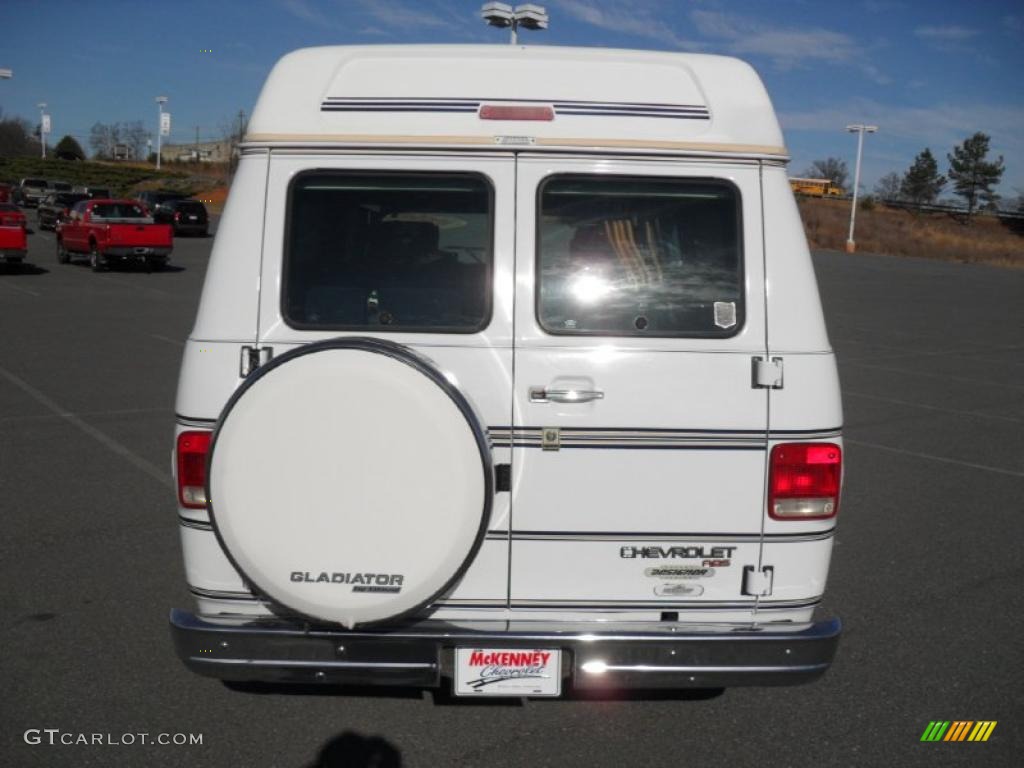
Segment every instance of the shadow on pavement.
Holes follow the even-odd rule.
[[[31,263],[23,263],[21,264],[0,264],[0,274],[36,275],[47,274],[49,270]]]
[[[310,763],[306,768],[399,768],[402,764],[401,753],[397,748],[384,738],[377,736],[366,736],[350,731],[346,731],[326,742],[314,762]]]

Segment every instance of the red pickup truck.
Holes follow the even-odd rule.
[[[10,225],[0,221],[0,261],[6,264],[19,265],[23,262],[27,252],[27,243],[25,227],[18,225]]]
[[[57,226],[57,261],[68,264],[72,256],[87,255],[94,271],[101,271],[116,263],[131,261],[144,263],[149,269],[159,269],[166,264],[173,247],[173,231],[169,225],[154,223],[148,211],[136,201],[119,199],[95,199],[81,201],[74,206],[68,218]]]

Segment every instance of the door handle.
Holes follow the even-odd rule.
[[[529,398],[531,402],[538,403],[554,402],[559,403],[582,403],[604,399],[604,392],[599,390],[565,389],[547,389],[542,386],[529,387]]]

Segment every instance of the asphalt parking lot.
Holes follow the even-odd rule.
[[[469,703],[418,691],[284,690],[241,693],[186,672],[173,654],[165,622],[170,606],[187,607],[170,476],[173,405],[182,341],[190,330],[212,239],[177,239],[172,268],[164,272],[122,271],[94,274],[83,264],[57,265],[52,233],[30,235],[30,271],[0,274],[0,565],[4,630],[0,666],[0,765],[297,766],[597,766],[726,764],[732,766],[1019,765],[1024,733],[1024,589],[1024,271],[907,259],[826,253],[815,256],[831,337],[840,358],[847,440],[847,483],[824,613],[839,614],[847,626],[835,664],[821,682],[797,688],[726,690],[723,694]],[[202,745],[47,745],[25,743],[28,729],[54,729],[73,734],[202,734]],[[919,742],[929,720],[998,720],[987,744]]]

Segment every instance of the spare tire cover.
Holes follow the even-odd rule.
[[[349,627],[391,619],[419,609],[448,589],[463,574],[479,548],[487,529],[493,492],[490,450],[484,431],[466,399],[436,368],[407,348],[377,339],[347,338],[305,345],[278,357],[247,379],[227,404],[214,433],[208,465],[207,496],[211,520],[223,548],[241,574],[261,593],[293,612]]]

